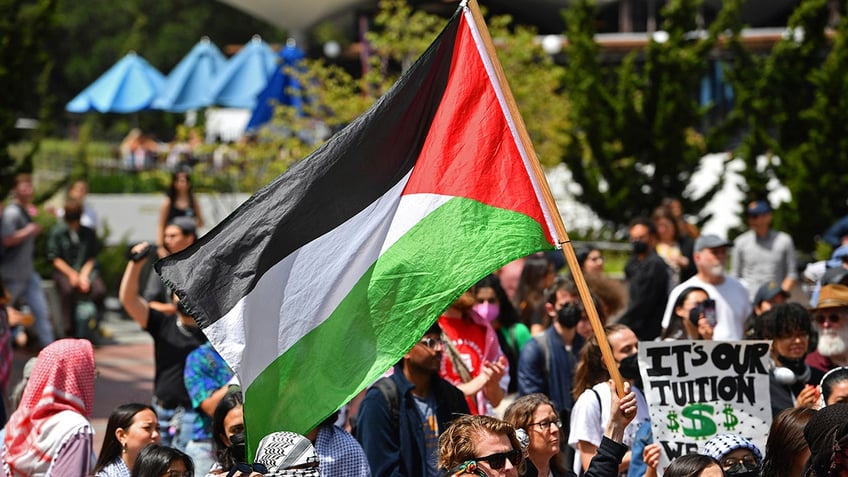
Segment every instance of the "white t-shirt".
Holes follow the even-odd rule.
[[[568,444],[576,450],[578,441],[584,441],[599,447],[610,418],[610,410],[611,394],[607,382],[602,382],[584,391],[579,397],[572,408],[570,422],[570,432],[568,438]],[[634,440],[635,436],[641,422],[650,421],[650,414],[646,400],[640,389],[633,387],[637,400],[637,415],[625,429],[623,440],[623,444],[630,448]],[[578,451],[575,456],[573,471],[580,476],[581,463]]]
[[[662,327],[667,329],[674,311],[674,305],[680,293],[688,287],[698,287],[704,289],[712,300],[716,301],[716,324],[714,331],[713,340],[741,340],[744,336],[744,322],[751,312],[751,305],[746,287],[734,277],[726,276],[721,284],[715,285],[705,282],[696,275],[673,288],[669,296],[663,318]]]

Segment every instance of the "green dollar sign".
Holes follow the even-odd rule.
[[[707,404],[701,403],[696,403],[683,408],[681,412],[682,417],[687,418],[691,421],[691,427],[683,427],[683,432],[685,436],[692,437],[699,439],[714,435],[717,431],[717,427],[711,417],[714,411],[713,407]]]
[[[738,424],[738,418],[735,416],[734,411],[731,405],[727,404],[722,412],[725,414],[725,421],[724,425],[728,431],[733,431]]]
[[[677,414],[673,410],[668,413],[667,419],[668,418],[669,423],[667,427],[669,431],[673,432],[677,432],[681,426],[677,420]]]

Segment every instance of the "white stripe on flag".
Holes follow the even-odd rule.
[[[453,197],[431,194],[400,195],[408,180],[408,176],[380,199],[340,226],[299,249],[271,268],[259,280],[253,290],[222,318],[203,330],[222,356],[238,374],[245,389],[272,362],[308,333],[326,320],[380,255],[423,218]],[[243,316],[254,317],[244,321]]]

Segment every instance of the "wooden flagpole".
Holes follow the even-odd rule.
[[[467,4],[480,34],[500,85],[509,111],[513,118],[522,144],[530,159],[533,174],[536,178],[541,190],[545,204],[552,213],[552,218],[557,234],[562,240],[559,244],[571,271],[601,351],[603,360],[615,385],[618,396],[624,396],[623,380],[620,374],[605,333],[604,326],[601,322],[575,253],[560,214],[520,113],[497,55],[495,47],[476,0],[467,0]]]

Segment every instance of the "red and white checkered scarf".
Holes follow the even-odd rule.
[[[30,475],[33,471],[46,470],[70,432],[91,415],[94,396],[95,364],[92,345],[89,341],[77,339],[63,339],[54,342],[43,349],[40,353],[17,410],[12,414],[6,427],[4,460],[14,475]],[[82,419],[52,419],[60,413],[73,417],[68,411],[78,415]]]

